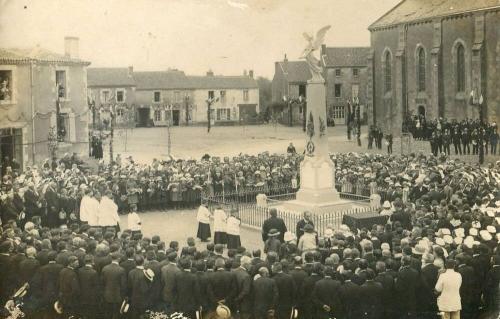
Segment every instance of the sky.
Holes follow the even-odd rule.
[[[6,48],[29,48],[37,45],[55,52],[64,53],[64,36],[74,36],[79,38],[79,56],[91,62],[91,67],[119,67],[134,66],[134,70],[166,70],[170,68],[184,70],[187,74],[200,75],[211,69],[215,74],[234,75],[243,74],[243,70],[254,70],[255,75],[272,78],[274,71],[274,62],[283,59],[285,52],[290,60],[297,60],[306,44],[302,32],[314,33],[326,24],[332,26],[325,39],[326,46],[370,46],[370,34],[367,27],[401,0],[89,0],[0,0],[0,46]]]

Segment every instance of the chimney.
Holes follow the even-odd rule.
[[[213,77],[214,75],[213,71],[212,70],[208,70],[210,71],[207,71],[206,75],[209,76]]]
[[[128,70],[127,73],[128,77],[132,77],[133,75],[133,66],[128,66]]]
[[[78,59],[79,57],[79,38],[77,37],[70,37],[68,36],[64,38],[65,42],[65,56],[74,59]]]
[[[323,44],[321,45],[320,56],[322,56],[326,54],[326,44]]]
[[[253,70],[249,70],[249,76],[250,78],[254,78],[254,71]]]
[[[285,52],[284,59],[283,61],[285,62],[288,62],[287,55]]]
[[[245,76],[246,78],[247,74],[247,70],[245,70],[247,69],[243,70],[243,76]]]

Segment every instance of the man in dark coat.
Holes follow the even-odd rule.
[[[45,195],[45,200],[47,204],[47,216],[45,222],[46,227],[54,228],[59,226],[59,212],[60,208],[59,197],[57,191],[57,184],[54,182],[50,182],[46,190]]]
[[[438,309],[437,308],[437,304],[435,291],[435,287],[438,277],[438,267],[433,264],[434,256],[431,254],[427,253],[422,256],[423,264],[420,273],[419,292],[417,295],[417,299],[418,309],[422,316],[426,318],[433,318]]]
[[[145,263],[145,268],[153,271],[155,275],[152,282],[151,286],[149,299],[150,301],[150,305],[153,310],[157,308],[161,301],[161,294],[162,290],[161,281],[161,267],[160,263],[156,259],[156,255],[155,257],[154,251],[148,251],[146,257],[147,255],[147,263]]]
[[[372,270],[366,271],[366,279],[365,283],[361,286],[360,293],[362,302],[360,306],[364,309],[364,318],[375,319],[383,318],[383,304],[382,304],[384,289],[381,283],[374,281],[375,274]]]
[[[377,275],[374,280],[382,284],[383,290],[382,304],[383,310],[383,317],[388,319],[395,318],[395,314],[394,310],[395,306],[394,285],[394,278],[390,274],[386,272],[386,265],[383,261],[376,262],[376,267]]]
[[[279,233],[278,238],[282,244],[284,241],[284,235],[287,231],[287,228],[282,218],[277,217],[277,211],[274,207],[269,210],[270,217],[264,221],[262,228],[262,238],[263,242],[266,242],[268,238],[268,233],[269,233],[271,229],[276,229]]]
[[[80,314],[87,318],[92,318],[97,317],[98,311],[100,304],[101,296],[102,292],[100,280],[99,275],[92,265],[93,261],[93,255],[85,255],[84,260],[84,265],[78,269],[78,276],[80,287],[81,292],[79,302]]]
[[[473,318],[475,313],[478,311],[477,306],[478,306],[476,300],[478,299],[476,295],[480,294],[479,289],[479,284],[478,279],[475,275],[473,267],[467,264],[471,261],[469,257],[464,254],[458,254],[455,258],[458,264],[457,271],[462,277],[462,282],[460,288],[461,306],[462,304],[461,315],[464,318]]]
[[[214,273],[209,276],[208,285],[208,293],[212,306],[222,303],[226,305],[231,305],[234,297],[237,291],[236,282],[233,274],[225,270],[225,263],[223,259],[217,259],[215,262],[215,269]]]
[[[303,218],[297,222],[296,229],[297,243],[298,243],[300,238],[304,233],[304,229],[305,225],[309,224],[310,225],[314,228],[314,224],[311,219],[311,212],[307,211],[306,210],[303,214]]]
[[[181,271],[178,267],[176,263],[177,255],[175,252],[172,252],[167,255],[168,264],[161,268],[161,280],[163,288],[162,293],[162,300],[166,308],[168,309],[173,307],[174,300],[173,287],[174,282],[175,274]]]
[[[346,271],[342,274],[346,279],[343,284],[340,288],[340,299],[342,303],[346,319],[353,319],[362,318],[362,313],[360,305],[362,301],[360,297],[361,289],[360,287],[351,281],[352,275],[351,271]]]
[[[340,291],[341,283],[337,280],[333,279],[334,275],[334,271],[331,267],[327,267],[324,271],[324,278],[316,282],[312,294],[312,300],[315,306],[316,310],[315,312],[318,319],[338,318],[342,316],[342,305],[340,299]]]
[[[122,261],[120,264],[121,267],[124,268],[127,276],[130,271],[136,267],[135,261],[133,257],[135,252],[134,248],[130,247],[126,249],[125,254],[126,260]]]
[[[249,257],[245,256],[240,259],[240,266],[233,271],[236,283],[236,296],[234,300],[234,306],[235,310],[239,313],[241,319],[247,319],[251,318],[253,306],[252,302],[251,293],[252,279],[247,271],[251,268],[251,261]]]
[[[56,256],[56,252],[52,251],[48,255],[48,264],[45,265],[39,268],[39,275],[38,277],[40,281],[39,285],[41,289],[40,297],[42,306],[46,313],[50,315],[54,313],[53,309],[53,305],[57,300],[59,296],[59,289],[58,285],[60,272],[64,268],[63,265],[57,264],[55,260]]]
[[[310,276],[305,278],[302,287],[301,293],[299,297],[300,303],[300,307],[302,311],[301,318],[312,319],[316,318],[315,306],[314,306],[312,297],[312,293],[314,289],[316,282],[322,279],[321,274],[321,264],[317,263],[312,266],[312,272]]]
[[[124,269],[119,264],[120,255],[117,253],[113,253],[112,258],[113,260],[111,264],[104,266],[101,272],[101,282],[103,290],[103,300],[105,304],[104,309],[105,313],[105,317],[115,319],[120,317],[120,306],[126,296],[127,286],[127,276]]]
[[[269,272],[267,268],[261,267],[259,270],[260,277],[253,282],[254,315],[254,319],[267,319],[270,313],[275,311],[278,304],[279,296],[278,288],[275,281],[269,278]]]
[[[59,283],[59,300],[62,305],[64,313],[69,316],[73,315],[77,313],[77,307],[80,301],[79,299],[80,295],[80,285],[76,270],[78,267],[78,258],[75,256],[70,256],[68,259],[68,265],[60,271],[58,285]]]
[[[418,287],[419,279],[419,275],[417,271],[411,267],[411,258],[408,256],[404,256],[402,259],[402,266],[395,280],[395,291],[398,296],[400,317],[404,317],[408,316],[411,317],[415,315],[416,309],[416,296]]]
[[[149,296],[151,287],[151,282],[146,276],[144,266],[144,258],[140,255],[136,255],[135,260],[137,265],[136,268],[130,271],[127,282],[128,284],[128,294],[130,302],[130,314],[132,319],[139,319],[145,312],[150,304],[149,300]]]
[[[191,272],[191,262],[188,258],[179,260],[182,271],[175,274],[173,283],[174,303],[174,310],[182,313],[189,318],[196,318],[196,311],[200,311],[200,298],[201,294],[196,275]]]
[[[292,309],[296,305],[297,293],[297,289],[294,280],[292,276],[288,274],[283,272],[283,267],[281,263],[277,262],[272,265],[272,270],[273,276],[272,278],[275,282],[278,289],[279,298],[276,306],[277,318],[280,319],[289,319]]]
[[[0,244],[0,287],[3,287],[0,290],[0,301],[3,306],[9,297],[11,293],[14,288],[14,282],[12,276],[14,271],[13,266],[12,258],[10,254],[13,249],[13,244],[9,241],[5,241]]]

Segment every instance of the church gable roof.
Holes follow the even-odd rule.
[[[370,31],[378,28],[392,26],[404,23],[429,19],[437,17],[442,17],[481,10],[500,8],[500,4],[499,0],[420,0],[403,0],[397,5],[368,27]]]

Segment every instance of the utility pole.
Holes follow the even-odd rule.
[[[114,132],[115,112],[115,106],[116,105],[112,104],[110,106],[110,135],[109,148],[110,160],[110,164],[109,168],[110,172],[112,171],[112,167],[114,159],[113,154],[113,144]]]

